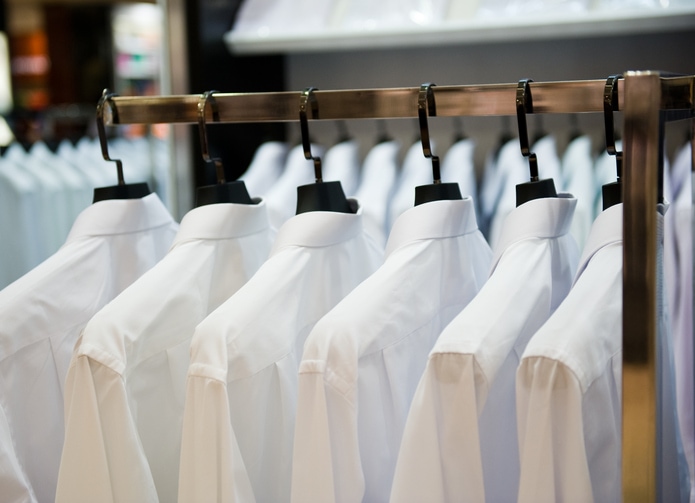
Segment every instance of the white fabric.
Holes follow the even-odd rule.
[[[82,328],[97,311],[151,267],[165,254],[178,227],[155,194],[139,199],[101,201],[90,206],[79,215],[63,247],[40,265],[0,292],[0,402],[7,417],[19,459],[39,501],[53,501],[64,435],[63,420],[63,385],[75,343]]]
[[[318,323],[307,339],[299,370],[299,388],[292,479],[292,503],[377,502],[387,502],[403,429],[412,397],[432,346],[442,329],[476,294],[486,279],[492,253],[477,227],[473,201],[467,198],[462,200],[435,201],[417,206],[404,212],[395,223],[387,245],[387,257],[382,267],[360,285]]]
[[[595,221],[583,252],[575,282],[567,297],[544,326],[533,336],[526,349],[517,373],[517,410],[521,472],[518,502],[621,502],[621,474],[620,451],[621,426],[622,296],[622,204],[618,204],[601,213]]]
[[[8,422],[3,408],[0,406],[0,488],[2,488],[2,501],[5,503],[36,503],[37,499],[17,457]]]
[[[292,451],[297,388],[297,370],[304,340],[316,322],[351,290],[379,266],[382,253],[364,232],[361,211],[356,214],[331,212],[305,212],[292,218],[280,229],[270,257],[248,283],[197,326],[191,345],[191,356],[187,383],[180,468],[179,501],[196,503],[204,501],[278,503],[289,500]]]
[[[443,331],[430,354],[425,372],[419,383],[408,417],[399,455],[390,502],[511,502],[516,499],[519,477],[515,401],[515,375],[522,353],[529,339],[554,311],[569,291],[577,267],[578,249],[569,231],[577,199],[561,197],[532,200],[515,209],[507,216],[490,277],[477,295]]]
[[[360,170],[359,159],[359,145],[357,141],[353,140],[349,140],[338,143],[327,150],[323,159],[323,166],[322,173],[324,181],[340,181],[344,192],[349,197],[353,197],[359,186],[359,174]]]
[[[424,156],[421,142],[417,141],[410,146],[406,153],[395,191],[390,201],[389,214],[387,224],[388,228],[394,225],[397,218],[408,209],[414,207],[415,193],[415,187],[434,183],[433,182],[432,161]],[[436,145],[434,141],[431,141],[431,149],[436,152]]]
[[[577,242],[578,246],[582,249],[589,233],[594,219],[594,201],[595,197],[594,166],[591,139],[588,135],[584,135],[573,139],[568,145],[562,158],[562,173],[566,191],[574,196],[578,200],[570,232]]]
[[[506,182],[505,177],[506,172],[499,167],[508,162],[504,160],[509,155],[513,155],[515,162],[519,162],[518,157],[520,156],[518,140],[513,138],[500,146],[499,150],[490,152],[486,157],[479,193],[479,205],[480,209],[479,220],[482,232],[488,237],[493,216]]]
[[[494,201],[493,207],[488,209],[493,211],[489,218],[488,233],[488,241],[494,249],[502,228],[506,216],[516,205],[516,184],[529,182],[529,171],[528,162],[521,154],[518,138],[506,143],[499,151],[493,175],[499,180],[488,183],[491,188],[487,191],[491,199],[494,187],[497,183],[497,197]]]
[[[305,159],[302,145],[298,144],[289,151],[282,174],[268,191],[265,199],[267,204],[272,227],[278,229],[290,218],[295,214],[297,203],[297,187],[315,182],[313,161]],[[311,144],[312,155],[320,157],[323,153],[323,147]]]
[[[529,160],[522,156],[518,140],[506,144],[501,151],[498,159],[497,176],[501,177],[504,184],[490,225],[489,242],[495,249],[506,217],[516,205],[516,185],[529,181]],[[556,191],[560,193],[563,186],[559,160],[557,156],[556,141],[553,135],[546,135],[533,144],[531,150],[537,154],[539,179],[553,179]]]
[[[0,242],[0,288],[3,288],[30,270],[41,262],[43,258],[43,238],[41,228],[38,224],[40,217],[39,211],[41,199],[40,186],[35,178],[10,161],[0,157],[0,227],[4,235]]]
[[[672,243],[665,241],[665,247],[669,245],[674,246],[677,263],[672,277],[666,276],[667,285],[673,285],[674,295],[669,300],[672,309],[670,310],[673,341],[678,417],[686,457],[688,461],[691,485],[695,482],[695,418],[693,362],[693,291],[692,287],[693,261],[693,234],[691,148],[689,143],[679,150],[672,165],[671,176],[675,199],[666,217],[672,216],[674,228]],[[691,503],[695,503],[695,488],[691,488],[690,497]]]
[[[441,166],[441,175],[443,183],[449,183],[453,182],[458,183],[462,195],[472,197],[477,203],[477,189],[474,160],[475,140],[467,138],[458,141],[449,148],[443,158]]]
[[[248,191],[252,197],[263,197],[268,193],[273,183],[282,175],[283,167],[289,150],[287,143],[276,141],[268,141],[260,145],[256,150],[250,164],[245,172],[238,179],[244,181]]]
[[[178,488],[178,468],[189,345],[197,324],[242,286],[262,264],[270,250],[272,239],[265,203],[255,205],[215,204],[195,208],[185,215],[171,250],[163,259],[94,316],[85,327],[66,379],[66,434],[59,475],[56,502],[93,501],[176,501]]]
[[[360,203],[363,210],[365,231],[372,236],[381,245],[385,245],[388,233],[387,226],[387,214],[391,195],[394,189],[398,168],[398,154],[401,146],[399,142],[392,140],[378,143],[368,151],[363,164],[361,182],[355,196]]]
[[[10,162],[14,162],[18,167],[31,175],[40,188],[39,220],[36,224],[40,226],[43,246],[41,256],[42,260],[54,253],[64,242],[72,223],[65,185],[58,174],[33,158],[25,151],[21,145],[14,143],[8,149],[5,154],[5,158]]]

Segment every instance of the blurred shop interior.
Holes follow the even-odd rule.
[[[105,87],[120,95],[198,94],[208,90],[227,92],[299,91],[309,86],[324,89],[411,87],[427,82],[443,85],[510,83],[526,77],[538,81],[600,79],[632,69],[666,70],[685,74],[695,74],[695,60],[689,53],[695,45],[695,3],[686,0],[383,0],[377,4],[360,0],[158,0],[150,2],[103,0],[0,0],[0,140],[3,156],[31,155],[36,144],[56,157],[62,148],[67,158],[85,154],[91,169],[105,171],[104,180],[116,176],[112,164],[103,161],[96,137],[95,106]],[[196,125],[137,125],[109,128],[114,156],[122,156],[129,180],[146,179],[178,220],[193,206],[195,187],[214,183],[214,172],[201,158]],[[222,158],[228,179],[236,179],[246,170],[259,146],[270,139],[296,144],[300,138],[298,124],[226,125],[208,127],[211,153]],[[348,137],[358,140],[361,159],[385,135],[402,140],[402,158],[419,135],[416,119],[409,120],[326,122],[312,128],[313,140],[327,148]],[[463,120],[433,119],[430,126],[437,150],[443,155],[455,140],[465,135],[476,139],[475,168],[480,175],[487,155],[506,136],[515,135],[515,124],[495,117]],[[535,132],[554,132],[559,153],[578,130],[592,136],[597,153],[603,144],[602,116],[530,117]]]

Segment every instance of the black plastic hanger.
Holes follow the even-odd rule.
[[[616,167],[617,181],[602,186],[602,190],[603,210],[622,202],[622,181],[621,183],[623,151],[616,151],[615,141],[616,141],[614,126],[614,111],[618,111],[618,87],[617,82],[623,76],[619,74],[608,77],[604,89],[604,117],[606,144],[606,150],[609,155],[616,157]]]
[[[517,207],[528,201],[535,199],[551,197],[557,197],[557,193],[552,179],[539,179],[537,158],[535,153],[530,151],[527,125],[526,118],[526,113],[533,113],[533,107],[530,86],[531,79],[521,79],[518,84],[516,96],[516,107],[519,132],[519,138],[522,155],[529,158],[529,163],[530,181],[516,186],[516,205]]]
[[[211,158],[209,152],[205,115],[208,102],[211,106],[213,115],[213,122],[220,120],[217,104],[213,95],[214,91],[207,91],[202,94],[198,103],[198,124],[202,155],[206,163],[214,163],[216,172],[217,184],[197,187],[195,206],[199,207],[204,205],[222,203],[255,204],[249,195],[245,185],[243,181],[226,182],[223,164],[219,158]]]
[[[318,104],[314,94],[315,88],[309,87],[302,92],[300,98],[299,118],[302,144],[305,158],[314,162],[315,183],[297,187],[297,203],[296,214],[313,211],[329,211],[347,213],[352,213],[356,211],[347,199],[339,181],[324,182],[322,178],[321,159],[312,155],[308,126],[307,110],[310,106],[311,118],[318,118]]]
[[[458,200],[462,198],[458,183],[442,183],[441,180],[439,158],[432,153],[429,136],[428,119],[428,114],[436,117],[436,107],[432,87],[436,85],[432,83],[426,83],[421,85],[418,97],[418,115],[420,130],[420,135],[424,156],[432,160],[433,184],[415,187],[415,206],[432,201],[443,200]]]
[[[122,162],[120,159],[111,159],[108,152],[108,145],[104,122],[104,106],[108,103],[114,118],[114,122],[118,122],[117,109],[111,105],[111,98],[116,95],[105,88],[97,105],[96,118],[97,129],[102,153],[103,157],[106,161],[115,162],[117,167],[117,185],[104,187],[99,187],[94,189],[93,200],[94,203],[105,200],[120,199],[135,199],[144,197],[151,193],[147,183],[126,184],[124,180]]]

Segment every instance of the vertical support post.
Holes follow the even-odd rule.
[[[632,503],[643,502],[655,502],[657,497],[657,377],[656,354],[657,328],[657,232],[656,210],[659,144],[659,123],[661,100],[661,81],[657,72],[628,72],[625,76],[624,121],[624,176],[623,180],[624,200],[623,229],[624,236],[623,303],[623,390],[622,471],[623,501]]]

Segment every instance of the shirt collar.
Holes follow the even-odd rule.
[[[623,226],[623,204],[621,203],[610,207],[603,211],[596,217],[586,241],[579,263],[579,267],[575,276],[574,283],[576,282],[586,268],[592,257],[602,248],[612,243],[622,242],[623,238],[622,228]]]
[[[559,194],[558,197],[542,198],[529,201],[513,209],[507,216],[504,222],[499,240],[494,252],[491,269],[494,270],[502,255],[510,246],[519,241],[531,238],[543,238],[547,239],[559,237],[568,234],[577,201],[574,197],[568,194]]]
[[[159,198],[154,192],[142,198],[132,199],[116,199],[99,201],[88,207],[80,213],[75,221],[67,238],[67,242],[86,236],[94,236],[133,233],[168,225],[175,224],[174,220]]]
[[[350,240],[362,231],[362,210],[360,207],[356,213],[346,213],[327,211],[312,211],[295,215],[285,222],[279,230],[270,255],[271,257],[287,247],[297,246],[306,247],[326,247]]]
[[[242,237],[260,232],[270,227],[266,203],[262,201],[257,204],[246,204],[224,203],[206,205],[195,208],[184,215],[172,248],[184,242],[194,240],[228,239]]]
[[[419,240],[445,238],[459,236],[477,231],[478,229],[474,205],[472,198],[466,197],[459,200],[448,200],[434,201],[412,207],[399,216],[394,223],[388,239],[385,253],[386,257],[399,248],[411,242]]]

